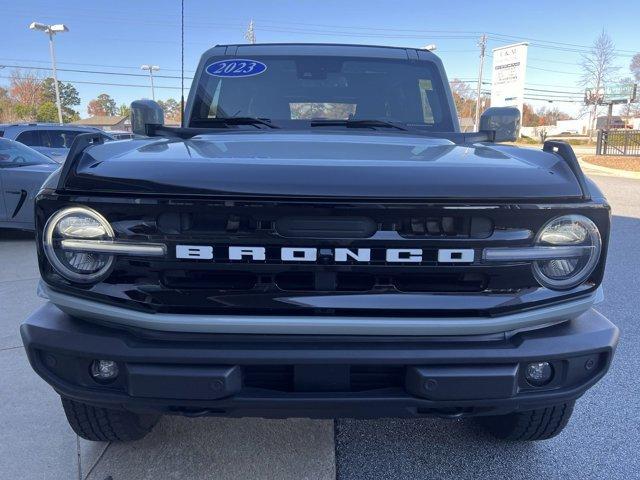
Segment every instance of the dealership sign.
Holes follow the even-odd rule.
[[[491,106],[500,107],[514,107],[518,108],[522,115],[523,108],[526,66],[528,43],[520,43],[493,49],[492,85],[491,90]]]

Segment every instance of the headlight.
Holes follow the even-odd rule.
[[[568,249],[557,249],[563,252],[562,256],[558,258],[546,258],[533,262],[533,271],[536,278],[541,285],[554,289],[569,289],[585,281],[591,274],[597,265],[601,252],[602,244],[600,234],[595,224],[587,217],[580,215],[566,215],[551,220],[541,229],[536,238],[536,246],[545,247],[577,247]],[[571,255],[566,254],[573,251]]]
[[[110,242],[114,240],[114,232],[107,220],[95,211],[85,207],[73,207],[59,211],[50,217],[44,228],[43,241],[44,252],[51,265],[60,275],[74,282],[88,283],[97,282],[108,273],[114,261],[114,256],[106,253],[77,250],[62,247],[63,241],[74,240],[90,240]]]

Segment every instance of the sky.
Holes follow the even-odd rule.
[[[185,0],[185,69],[187,78],[192,75],[201,54],[212,45],[230,43],[246,43],[244,36],[249,20],[254,19],[257,42],[306,42],[370,44],[414,47],[435,44],[450,79],[456,78],[474,83],[478,70],[478,36],[488,34],[488,55],[483,82],[491,81],[491,49],[525,40],[530,43],[526,80],[527,94],[534,106],[557,107],[575,116],[581,108],[580,57],[604,28],[615,43],[620,77],[629,76],[629,63],[633,54],[640,51],[640,0],[622,0],[608,4],[592,0],[574,1],[478,1],[456,0],[445,1],[279,0]],[[70,31],[56,36],[55,44],[60,80],[73,82],[81,96],[80,115],[85,118],[87,103],[101,93],[109,93],[119,105],[151,96],[148,77],[140,69],[141,64],[153,64],[161,67],[156,77],[156,99],[180,98],[180,0],[83,0],[24,0],[20,2],[0,0],[3,46],[0,50],[0,85],[7,86],[9,73],[16,67],[40,67],[41,76],[48,76],[51,63],[46,34],[27,29],[30,22],[65,23]],[[188,89],[191,79],[184,81]]]

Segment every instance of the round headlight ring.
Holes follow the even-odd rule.
[[[537,261],[532,264],[533,273],[537,281],[543,286],[556,290],[567,290],[579,285],[588,279],[595,269],[598,263],[602,249],[602,242],[599,230],[592,220],[582,215],[572,214],[557,217],[547,222],[539,231],[535,239],[536,246],[571,246],[577,244],[574,242],[554,242],[552,243],[540,240],[549,232],[547,230],[564,222],[571,222],[580,225],[586,232],[585,240],[578,245],[590,246],[594,247],[589,255],[589,258],[570,277],[561,279],[555,279],[550,277],[544,273],[542,266],[545,262],[550,262],[554,260]]]
[[[101,226],[104,231],[104,235],[101,235],[101,240],[114,240],[115,234],[110,224],[104,217],[94,210],[86,207],[71,207],[60,210],[50,217],[46,222],[43,234],[43,250],[49,262],[55,271],[68,280],[79,283],[94,283],[100,280],[106,276],[112,268],[115,258],[113,255],[104,255],[106,258],[103,265],[98,271],[87,273],[80,273],[73,270],[60,259],[55,243],[54,235],[56,234],[56,229],[64,219],[75,215],[88,217],[96,221]],[[86,239],[86,236],[76,237]],[[71,236],[66,238],[72,239],[75,237]]]

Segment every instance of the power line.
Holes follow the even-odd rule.
[[[483,32],[466,30],[437,30],[415,29],[392,27],[380,27],[345,25],[333,25],[329,24],[261,19],[256,19],[262,25],[261,30],[290,33],[307,34],[323,34],[332,35],[344,33],[348,36],[372,37],[372,32],[389,32],[382,35],[391,38],[423,38],[427,35],[439,36],[445,38],[444,34],[459,38],[475,38]],[[579,53],[587,53],[593,47],[589,45],[555,41],[523,36],[513,35],[497,32],[487,32],[490,39],[503,42],[508,41],[526,41],[533,42],[531,46],[565,51],[575,51]],[[104,17],[104,10],[96,9],[82,9],[74,8],[72,13],[76,16],[96,19],[96,13],[100,14],[101,21],[110,20],[121,23],[126,22],[139,24],[178,27],[178,23],[155,20],[151,21],[143,19],[127,17]],[[207,22],[190,22],[188,26],[192,28],[203,28],[232,29],[243,28],[245,24],[232,25],[228,21],[223,23]],[[622,56],[633,56],[636,52],[632,50],[616,49],[616,53]],[[13,10],[17,16],[26,16],[32,14]],[[235,17],[230,20],[240,22],[245,22],[246,18]],[[312,30],[307,27],[316,27],[324,30]],[[190,17],[200,20],[201,16],[194,15]],[[11,13],[11,9],[5,9],[4,14]],[[325,29],[333,29],[337,31],[326,32]],[[136,42],[145,41],[137,37]],[[40,15],[45,19],[52,16]],[[79,10],[89,13],[78,13]],[[147,14],[146,18],[153,14]]]
[[[67,62],[57,61],[58,64],[85,66],[108,68],[123,69],[133,69],[138,70],[140,65],[131,65],[127,66],[117,65],[113,65],[97,64],[82,62]],[[0,58],[0,61],[20,62],[37,63],[50,63],[50,60],[29,60],[22,58],[18,59],[12,58]],[[166,71],[171,71],[180,72],[179,68],[174,69],[166,68],[162,69]],[[187,72],[194,73],[196,70],[184,70]]]
[[[572,47],[581,48],[589,50],[593,47],[588,45],[575,44],[548,40],[544,40],[528,37],[514,36],[503,34],[492,32],[494,33],[489,32],[489,35],[495,37],[500,37],[527,41],[534,42],[538,44],[547,44],[564,47]],[[630,50],[622,50],[618,49],[617,52],[635,54],[633,53],[638,53]]]
[[[107,86],[130,87],[143,88],[148,90],[149,86],[148,85],[134,84],[113,83],[97,82],[86,81],[70,80],[58,80],[61,82],[76,84],[81,84],[100,85]],[[171,86],[155,86],[155,88],[164,89],[170,89],[179,90],[182,89],[178,86],[175,87]],[[0,76],[0,78],[6,79],[10,79],[13,77],[7,76]]]
[[[548,72],[559,74],[579,75],[583,74],[579,72],[571,72],[548,69],[538,67],[527,65],[527,68],[530,69]]]
[[[124,72],[113,72],[93,70],[69,69],[58,69],[59,71],[75,73],[116,76],[137,77],[147,78],[148,75],[144,74],[136,74]],[[525,91],[531,91],[553,93],[562,93],[567,94],[582,95],[582,92],[576,91],[571,92],[543,89],[538,89],[525,87]],[[22,65],[4,65],[9,67],[49,71],[51,69],[47,67],[38,67]],[[181,76],[163,75],[154,74],[154,78],[175,79],[181,79]],[[463,83],[477,83],[477,80],[463,80],[454,78],[452,81],[459,81]],[[489,85],[492,83],[488,81],[483,81],[482,85]],[[70,81],[73,83],[84,83],[80,81]],[[193,80],[193,77],[186,77],[184,79]],[[104,84],[101,82],[91,82],[94,84]],[[173,89],[178,87],[169,87]]]
[[[149,76],[145,74],[138,74],[122,72],[114,72],[91,70],[69,69],[63,69],[59,68],[56,70],[60,71],[78,73],[104,75],[124,76],[131,77],[142,77],[146,78]],[[21,65],[8,65],[6,64],[2,66],[17,68],[39,70],[51,70],[51,68],[45,67],[40,67]],[[160,75],[155,75],[154,73],[154,78],[176,79],[180,79],[180,76]],[[185,79],[193,80],[193,77],[185,77]]]

